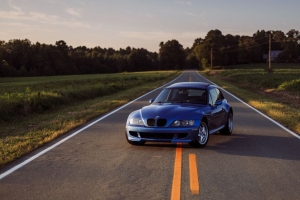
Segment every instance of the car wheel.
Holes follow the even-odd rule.
[[[232,133],[233,129],[233,115],[231,111],[228,115],[227,122],[226,121],[226,126],[222,129],[220,131],[221,134],[226,135],[230,135]]]
[[[132,145],[144,145],[145,143],[145,141],[138,141],[140,142],[136,141],[131,141],[129,140],[126,132],[125,131],[125,136],[128,143]]]
[[[189,146],[196,147],[202,147],[206,146],[207,143],[209,138],[209,132],[208,127],[206,123],[207,122],[202,121],[199,127],[198,133],[197,137],[195,141],[188,143],[191,145]]]

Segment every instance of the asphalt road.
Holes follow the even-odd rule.
[[[26,199],[30,200],[39,199],[107,199],[111,200],[120,199],[170,199],[171,195],[174,173],[175,153],[178,148],[182,150],[180,194],[180,198],[189,200],[196,199],[273,199],[289,199],[293,200],[300,199],[300,140],[227,93],[224,94],[233,107],[234,113],[234,125],[233,134],[229,136],[217,134],[211,135],[207,146],[201,149],[193,148],[183,143],[182,148],[170,143],[147,143],[143,146],[132,146],[127,143],[124,132],[126,119],[129,113],[148,104],[148,100],[157,96],[159,89],[142,97],[136,101],[108,115],[98,119],[94,124],[88,127],[82,127],[65,135],[6,167],[0,170],[0,200]],[[195,155],[199,186],[199,194],[192,194],[190,183],[189,155]],[[205,81],[200,75],[192,71],[186,71],[173,82],[188,81]],[[52,146],[63,139],[66,140],[57,146]],[[34,159],[31,157],[39,153],[41,154]]]

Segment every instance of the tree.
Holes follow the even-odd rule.
[[[207,69],[208,67],[208,62],[206,58],[202,58],[201,62],[203,69]]]
[[[255,61],[255,59],[260,59],[256,57],[260,56],[263,57],[261,53],[259,53],[260,48],[255,41],[256,40],[252,37],[246,36],[242,36],[239,41],[239,47],[238,62],[241,63],[251,63]]]
[[[61,52],[64,57],[67,58],[68,58],[69,47],[67,45],[65,41],[61,40],[59,42],[58,40],[55,44],[59,52]]]
[[[258,30],[251,36],[241,36],[228,34],[224,36],[220,30],[216,29],[208,32],[204,39],[199,37],[195,39],[191,48],[183,49],[182,45],[176,40],[171,40],[159,43],[159,53],[155,53],[150,52],[145,49],[137,49],[129,47],[123,48],[116,50],[112,48],[102,48],[98,46],[91,48],[84,46],[74,47],[68,46],[66,42],[62,40],[57,41],[55,45],[39,44],[41,43],[32,44],[28,39],[22,40],[17,39],[6,42],[0,40],[0,73],[1,77],[8,76],[34,76],[57,75],[104,73],[113,73],[125,71],[136,71],[170,69],[196,68],[209,66],[212,61],[214,65],[225,66],[235,64],[244,63],[263,62],[263,55],[268,53],[269,49],[269,36],[271,33],[272,50],[282,50],[282,54],[279,54],[278,61],[292,62],[296,62],[300,61],[300,32],[294,29],[290,29],[286,34],[279,30],[273,31]]]
[[[288,39],[290,39],[294,41],[294,42],[298,42],[300,39],[300,35],[299,31],[295,30],[296,29],[292,29],[286,33]]]
[[[183,47],[177,40],[170,40],[172,41],[168,41],[165,43],[161,42],[160,44],[159,55],[159,59],[161,63],[161,69],[182,69],[185,63],[186,57]]]
[[[186,48],[185,51],[186,56],[187,54],[185,66],[190,69],[195,69],[199,68],[199,62],[196,57],[193,50],[189,48]]]
[[[195,39],[192,47],[193,50],[197,45],[200,45],[204,43],[204,39],[200,38],[196,38],[198,39]]]
[[[285,32],[279,31],[272,31],[272,50],[283,50],[282,46],[284,41],[285,41],[286,37],[284,33]]]
[[[19,74],[19,76],[24,77],[28,74],[28,73],[27,69],[23,66],[22,65],[18,72]]]
[[[137,49],[132,51],[129,56],[128,58],[129,70],[127,71],[141,71],[150,70],[151,62],[151,61],[148,56],[148,51],[142,48],[143,49]]]
[[[13,77],[18,75],[17,70],[6,62],[5,60],[2,60],[0,64],[0,77]]]
[[[281,60],[289,62],[295,62],[299,60],[300,50],[300,33],[294,29],[292,29],[286,33],[286,36],[288,36],[284,38],[282,44],[283,51],[280,53],[279,58]]]
[[[197,59],[199,63],[203,63],[202,62],[203,59],[212,63],[211,57],[212,58],[213,56],[213,63],[214,65],[218,65],[222,64],[222,50],[224,47],[224,43],[225,39],[221,31],[216,29],[217,30],[212,30],[208,32],[208,33],[204,39],[198,38],[195,41],[193,45],[193,53]]]
[[[27,70],[30,70],[31,65],[30,64],[30,59],[32,55],[31,50],[31,43],[28,39],[20,40],[16,39],[14,40],[9,40],[9,41],[5,46],[5,53],[4,51],[5,56],[4,56],[6,61],[17,70],[18,70],[23,66],[27,68]]]
[[[222,57],[221,62],[222,60],[221,65],[225,66],[228,65],[237,64],[238,50],[239,38],[241,37],[234,36],[230,34],[226,34],[224,38],[224,45],[221,49]]]

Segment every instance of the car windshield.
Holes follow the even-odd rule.
[[[207,98],[206,91],[202,89],[181,88],[166,88],[158,95],[154,102],[155,103],[191,103],[202,104],[206,104],[207,100]]]

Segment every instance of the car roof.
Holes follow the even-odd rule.
[[[175,83],[167,87],[168,88],[190,88],[201,89],[205,89],[209,86],[212,86],[217,87],[209,83],[203,82],[178,82],[180,83]]]

